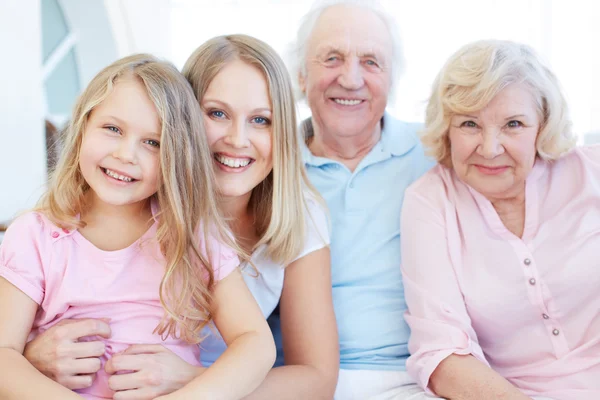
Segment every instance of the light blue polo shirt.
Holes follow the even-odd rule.
[[[381,139],[353,172],[337,161],[315,156],[304,146],[303,155],[309,178],[324,198],[328,206],[331,218],[331,253],[333,298],[340,339],[340,369],[403,370],[409,354],[407,344],[410,332],[403,315],[407,308],[405,301],[400,268],[400,213],[406,188],[435,164],[425,154],[416,132],[422,125],[402,122],[385,113],[383,120]],[[312,134],[311,122],[307,120],[303,125],[307,137]]]

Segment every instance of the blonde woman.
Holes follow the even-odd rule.
[[[188,83],[173,66],[147,55],[135,55],[117,61],[100,72],[90,83],[77,102],[62,154],[49,186],[37,209],[16,219],[6,232],[0,252],[0,399],[77,399],[81,396],[39,374],[22,355],[28,336],[34,336],[71,318],[108,318],[111,331],[101,342],[79,343],[94,352],[99,359],[81,360],[80,367],[97,369],[133,343],[160,344],[188,362],[198,366],[198,346],[203,328],[213,320],[229,346],[217,362],[183,389],[159,399],[202,398],[238,399],[254,391],[274,362],[275,348],[269,329],[237,269],[239,261],[234,250],[239,247],[231,239],[217,207],[213,189],[215,185],[208,145],[200,121],[200,111]],[[90,386],[76,389],[85,399],[110,399],[120,397],[113,392],[108,372],[101,368]]]
[[[422,387],[447,399],[518,399],[591,400],[600,398],[600,256],[600,146],[575,148],[566,103],[556,78],[528,46],[506,41],[483,41],[469,44],[451,56],[434,83],[427,111],[423,142],[440,164],[407,189],[402,216],[402,268],[408,312],[406,319],[411,328],[407,368]]]
[[[228,218],[236,240],[252,257],[254,268],[246,266],[243,277],[267,318],[279,303],[281,316],[285,365],[272,369],[263,383],[248,399],[331,399],[336,386],[339,357],[336,327],[331,296],[328,223],[322,200],[309,183],[304,172],[296,124],[294,100],[289,76],[282,61],[275,51],[263,42],[245,35],[215,37],[199,47],[187,61],[183,73],[191,84],[202,109],[220,196],[219,208]],[[115,398],[147,399],[177,389],[198,375],[202,376],[204,369],[194,368],[160,346],[132,346],[124,354],[113,357],[106,368],[113,375],[108,382],[118,391]],[[93,359],[94,353],[85,353],[79,343],[73,343],[77,335],[94,333],[94,329],[85,331],[85,320],[78,327],[68,326],[61,339],[56,333],[32,344],[26,353],[37,368],[57,380],[71,384],[88,384],[95,371],[66,367],[78,355]],[[204,365],[211,365],[225,350],[226,344],[214,331],[204,330],[208,336],[201,345],[201,355]],[[52,356],[59,347],[64,350],[61,357]],[[94,321],[96,328],[103,325],[101,321]],[[124,370],[137,372],[123,374]]]

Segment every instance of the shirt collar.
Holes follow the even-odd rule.
[[[382,118],[382,132],[380,142],[383,150],[394,156],[402,156],[408,152],[417,145],[418,139],[414,134],[412,129],[408,129],[408,124],[400,121],[393,117],[386,111]],[[323,157],[318,157],[313,155],[306,144],[306,140],[314,135],[314,131],[311,117],[300,123],[300,131],[303,138],[302,145],[302,155],[305,163],[318,167],[330,163],[335,162]]]
[[[381,140],[384,151],[389,151],[394,156],[401,156],[407,153],[418,144],[419,140],[415,134],[415,128],[410,129],[410,124],[403,122],[393,117],[387,112],[385,112],[382,121],[382,136]]]

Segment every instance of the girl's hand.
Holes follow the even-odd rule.
[[[97,371],[101,368],[100,357],[105,353],[105,345],[101,340],[79,342],[79,338],[97,336],[106,338],[110,337],[111,331],[106,320],[83,319],[81,320],[63,320],[38,336],[26,345],[23,355],[33,366],[49,378],[71,390],[91,387]]]
[[[112,376],[108,380],[110,389],[116,392],[113,398],[115,400],[125,400],[129,399],[142,400],[150,400],[176,391],[201,374],[205,368],[192,366],[161,345],[132,345],[122,353],[116,354],[105,364],[105,371]]]

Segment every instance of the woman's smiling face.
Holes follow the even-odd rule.
[[[257,68],[240,60],[235,60],[226,65],[214,78],[209,85],[200,103],[205,116],[204,121],[209,144],[214,160],[217,181],[220,192],[225,198],[250,197],[251,191],[266,178],[273,169],[272,152],[272,112],[271,101],[267,82],[262,72]]]

